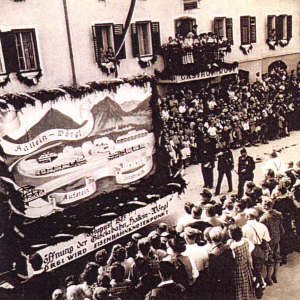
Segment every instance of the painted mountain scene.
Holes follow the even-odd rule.
[[[94,105],[91,111],[94,117],[94,128],[91,134],[93,136],[119,132],[121,135],[123,131],[145,129],[151,132],[152,128],[152,112],[150,104],[151,95],[143,90],[142,94],[136,92],[132,94],[125,91],[119,93],[113,97],[110,95],[106,95],[103,100]],[[136,98],[133,100],[129,98],[129,97]],[[139,96],[139,100],[135,99]]]
[[[139,102],[135,101],[131,101],[131,107],[133,103],[137,104],[129,111],[122,110],[122,106],[108,97],[101,101],[93,107],[92,112],[95,121],[95,125],[91,135],[102,135],[105,131],[105,133],[109,133],[111,131],[122,131],[128,129],[136,129],[147,127],[146,129],[150,130],[149,126],[151,127],[152,119],[152,112],[149,103],[151,95],[144,100],[145,101]]]

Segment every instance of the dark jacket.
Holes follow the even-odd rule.
[[[252,157],[250,156],[248,156],[244,158],[243,157],[239,157],[238,170],[238,175],[242,177],[246,180],[253,180],[254,174],[253,172],[255,168],[255,163]],[[245,172],[243,172],[241,171],[245,170]]]
[[[234,162],[232,153],[230,149],[226,149],[226,148],[220,151],[218,155],[218,171],[220,172],[224,172],[231,171],[234,167]]]
[[[279,243],[281,235],[283,235],[284,234],[283,221],[282,213],[279,212],[273,209],[271,209],[262,215],[260,219],[260,223],[262,223],[266,225],[269,231],[270,237],[273,244]]]

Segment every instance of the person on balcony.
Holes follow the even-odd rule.
[[[183,60],[182,60],[184,65],[189,64],[193,64],[194,62],[193,50],[194,42],[194,36],[192,32],[189,32],[187,35],[187,36],[184,41],[183,46],[184,53],[183,54]]]

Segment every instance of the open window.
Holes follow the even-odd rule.
[[[225,36],[232,46],[233,42],[233,27],[232,18],[218,17],[217,16],[214,20],[214,32],[219,40],[221,38]]]
[[[22,30],[15,30],[8,32],[1,32],[1,41],[6,72],[30,72],[39,70],[40,66],[35,31],[34,29],[26,29]],[[3,70],[3,64],[2,66],[2,72]]]
[[[100,63],[102,52],[105,56],[110,46],[115,54],[118,50],[122,42],[123,36],[123,24],[117,24],[107,23],[105,24],[97,24],[92,26],[94,42],[95,53],[96,61]],[[117,57],[118,59],[122,59],[126,58],[126,54],[125,45],[123,45]]]
[[[160,31],[159,22],[143,21],[145,22],[138,22],[131,24],[131,31],[133,51],[133,57],[147,57],[152,56],[158,53],[161,45],[160,36]]]
[[[189,32],[192,32],[193,28],[193,25],[196,25],[196,19],[185,17],[184,18],[176,19],[175,22],[175,34],[179,34],[181,36],[186,37]]]
[[[277,40],[276,29],[276,16],[274,15],[269,15],[267,21],[267,31],[268,29],[267,35],[267,39],[270,41],[275,41]]]

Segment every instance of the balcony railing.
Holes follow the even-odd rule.
[[[222,68],[235,68],[237,65],[224,62],[224,58],[228,52],[231,52],[231,46],[230,42],[224,39],[219,41],[215,39],[206,40],[190,39],[190,43],[187,41],[173,39],[171,42],[171,37],[169,43],[162,46],[162,55],[164,60],[165,68],[163,72],[157,75],[162,79],[175,75],[193,75],[207,71],[213,72],[221,69]]]

